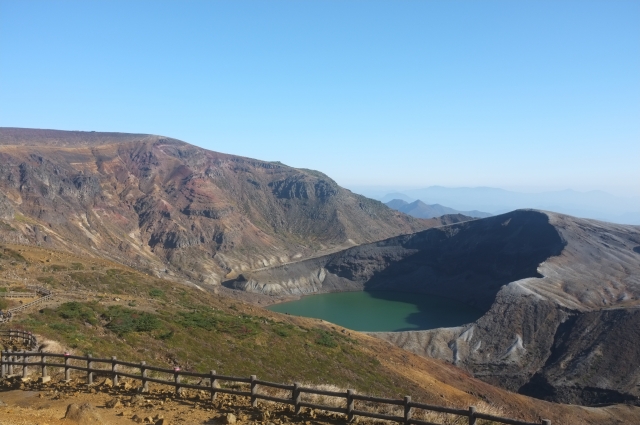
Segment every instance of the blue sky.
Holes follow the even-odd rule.
[[[618,194],[640,196],[640,1],[201,1],[81,1],[0,1],[0,126],[151,133],[174,137],[209,149],[321,170],[346,187],[489,186],[525,190],[561,189],[604,190]]]

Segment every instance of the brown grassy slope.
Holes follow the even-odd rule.
[[[244,375],[257,374],[260,378],[284,382],[301,381],[315,384],[328,383],[344,388],[356,388],[359,392],[396,397],[410,393],[415,400],[464,408],[473,404],[492,407],[506,416],[532,420],[548,417],[556,423],[627,423],[640,417],[640,409],[622,406],[595,409],[549,403],[514,394],[491,386],[446,363],[413,355],[383,341],[318,320],[281,315],[217,295],[152,277],[104,260],[89,259],[51,250],[5,245],[2,249],[0,280],[4,287],[40,282],[50,287],[60,294],[55,301],[19,317],[11,325],[35,330],[43,339],[54,340],[80,354],[90,352],[97,356],[111,356],[165,366],[177,364],[192,370],[216,369],[219,373]],[[157,326],[120,333],[111,323],[116,319],[125,321],[119,324],[126,326],[127,312],[140,317],[153,317]],[[197,327],[196,322],[211,325],[209,329]]]

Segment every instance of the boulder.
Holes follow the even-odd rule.
[[[105,405],[107,408],[118,408],[123,407],[123,406],[120,400],[116,398],[115,398],[106,402]]]
[[[92,405],[86,403],[81,405],[75,404],[70,404],[67,408],[65,416],[65,420],[74,422],[83,425],[103,424],[104,422],[98,413]]]

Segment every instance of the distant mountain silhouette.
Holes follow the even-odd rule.
[[[460,211],[438,204],[429,205],[419,200],[409,203],[401,199],[394,199],[386,203],[386,205],[391,208],[417,218],[430,218],[439,217],[448,214],[460,214],[475,218],[483,218],[490,217],[492,214],[475,210],[471,211]]]
[[[487,211],[493,214],[500,214],[517,209],[531,208],[568,214],[579,217],[597,219],[616,223],[640,225],[640,197],[626,197],[615,196],[602,191],[594,191],[582,192],[571,190],[552,191],[535,193],[524,193],[489,187],[465,187],[451,188],[439,186],[433,186],[421,189],[404,189],[402,193],[396,192],[380,197],[381,201],[386,203],[393,199],[400,199],[410,202],[419,199],[436,204],[446,205],[456,210],[463,211],[476,210]]]

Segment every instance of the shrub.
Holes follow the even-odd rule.
[[[151,297],[158,298],[162,297],[164,296],[164,292],[161,290],[156,288],[149,290],[149,294]]]
[[[160,320],[155,315],[145,312],[141,312],[129,309],[119,306],[111,306],[103,316],[111,321],[105,327],[120,336],[130,332],[148,332],[160,328],[161,324]]]
[[[318,336],[316,340],[316,344],[331,348],[336,347],[338,345],[333,336],[330,332],[322,330],[317,330]]]
[[[70,333],[71,332],[75,332],[78,328],[74,325],[63,323],[55,323],[48,326],[50,327],[50,328],[57,331]]]
[[[92,308],[86,305],[82,304],[78,302],[67,302],[58,307],[56,311],[61,318],[68,320],[82,320],[87,322],[93,325],[97,324],[95,313]]]
[[[180,313],[177,322],[182,326],[186,328],[200,328],[210,331],[214,330],[234,335],[240,337],[254,335],[258,333],[258,325],[248,316],[233,316],[216,312],[210,309],[202,309],[197,311],[185,313],[185,312]]]

